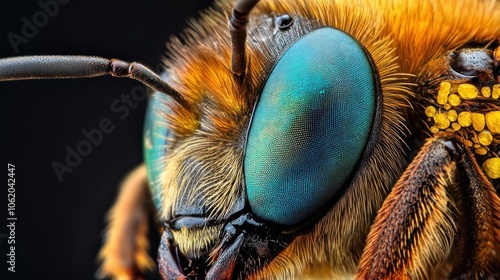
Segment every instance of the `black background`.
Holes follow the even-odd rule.
[[[16,273],[7,272],[6,256],[9,252],[6,238],[0,238],[0,275],[0,279],[94,279],[94,273],[97,269],[96,256],[101,245],[105,214],[114,201],[121,178],[142,161],[142,136],[143,118],[146,102],[142,102],[123,120],[111,108],[111,104],[123,94],[129,95],[138,82],[108,77],[93,79],[9,82],[0,84],[0,94],[2,109],[2,162],[5,181],[1,197],[0,234],[7,234],[7,163],[15,164],[16,192],[16,224],[15,235]],[[4,1],[0,10],[0,58],[19,55],[66,54],[96,55],[111,58],[115,57],[128,61],[139,61],[156,69],[161,56],[165,50],[165,43],[172,34],[179,34],[187,25],[187,19],[198,16],[198,12],[211,4],[210,0],[154,1],[125,1],[69,0],[69,4],[59,5],[59,12],[49,19],[26,44],[19,45],[19,53],[14,52],[6,34],[12,32],[22,36],[23,16],[33,23],[33,15],[42,10],[37,1]],[[63,175],[63,181],[59,182],[51,165],[55,160],[64,164],[68,145],[74,149],[80,141],[85,140],[82,130],[97,129],[102,118],[110,118],[116,130],[104,136],[102,143],[94,148],[72,172]]]

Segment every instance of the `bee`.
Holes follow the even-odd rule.
[[[162,228],[157,265],[163,279],[330,279],[354,277],[360,279],[500,279],[500,178],[500,3],[496,1],[331,1],[223,0],[207,11],[181,37],[170,40],[163,74],[159,76],[141,64],[97,57],[65,56],[14,57],[0,60],[0,81],[48,78],[90,77],[110,74],[137,80],[155,90],[150,95],[144,135],[145,162],[129,175],[111,212],[107,240],[100,254],[103,261],[101,274],[119,279],[134,279],[155,265],[147,253],[147,206],[152,199]]]

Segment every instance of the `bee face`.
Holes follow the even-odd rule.
[[[330,278],[356,274],[360,279],[475,277],[493,274],[500,265],[493,258],[499,250],[500,207],[496,174],[498,167],[497,99],[493,95],[498,85],[498,47],[500,10],[496,2],[427,3],[423,1],[390,1],[360,2],[344,1],[282,2],[269,0],[260,2],[251,13],[246,44],[246,68],[237,73],[231,65],[232,45],[230,29],[226,26],[233,3],[219,1],[216,9],[210,10],[180,38],[169,43],[163,78],[183,99],[179,102],[159,92],[150,95],[144,135],[145,158],[152,197],[164,228],[159,250],[158,267],[163,278],[251,279]],[[470,125],[464,123],[465,115],[470,116]],[[405,155],[412,152],[418,153],[414,159]],[[133,269],[144,264],[136,259]],[[471,11],[464,20],[463,11]]]
[[[159,201],[172,236],[172,241],[190,261],[201,259],[204,264],[206,256],[218,245],[220,234],[208,237],[233,219],[238,220],[249,214],[268,223],[258,222],[270,235],[250,237],[241,245],[243,253],[252,250],[248,244],[259,244],[264,254],[251,255],[240,264],[242,275],[251,273],[258,261],[264,264],[285,247],[294,235],[282,233],[303,224],[306,219],[317,215],[334,197],[351,173],[372,151],[369,137],[374,137],[371,129],[380,125],[381,93],[377,70],[372,67],[372,59],[354,39],[343,32],[297,16],[292,24],[278,34],[275,25],[280,16],[264,16],[255,24],[260,27],[258,37],[284,42],[276,47],[276,42],[268,42],[269,48],[253,55],[277,61],[274,69],[256,69],[259,74],[271,71],[267,80],[243,92],[232,83],[230,75],[225,82],[215,81],[208,87],[199,83],[190,86],[200,87],[199,92],[223,96],[209,101],[211,105],[197,115],[183,113],[182,119],[166,115],[162,126],[161,109],[151,117],[159,119],[157,129],[171,130],[175,136],[167,138],[168,159],[162,158],[165,145],[147,147],[154,155],[149,163],[150,176],[157,185],[170,186],[168,195],[158,187],[153,195]],[[340,51],[325,53],[320,49],[310,54],[310,58],[318,58],[316,62],[305,65],[290,66],[299,57],[309,52],[318,41],[337,46]],[[337,73],[345,73],[350,68],[345,66],[346,60],[335,62],[346,50],[352,52],[350,60],[358,65],[352,73],[358,83],[352,84]],[[204,63],[223,74],[209,73],[226,77],[224,67],[215,68],[214,63],[223,63],[212,56],[207,58],[201,54],[191,68]],[[327,156],[310,156],[326,145],[332,146],[332,151],[342,151],[353,156],[351,162],[338,159],[344,155],[332,152]],[[300,175],[304,161],[316,162],[319,173]],[[298,75],[308,75],[317,82],[304,85],[292,83]],[[200,216],[208,218],[191,231],[183,225]],[[292,184],[303,190],[289,200],[286,193]],[[341,110],[355,102],[359,109],[353,114]],[[358,123],[360,129],[354,132],[344,130],[348,123]],[[146,136],[146,143],[153,143],[157,138],[151,128]],[[272,119],[273,115],[289,115],[282,128],[276,126],[284,119]],[[192,127],[191,131],[174,131],[179,127],[171,124],[179,121],[183,122],[182,128]],[[282,92],[294,92],[287,100],[276,101]],[[312,126],[305,135],[290,132],[307,126]],[[262,95],[256,105],[255,88],[262,88]],[[344,140],[327,136],[346,134]],[[185,136],[176,144],[175,133]],[[330,182],[333,173],[339,177],[337,182]],[[197,240],[188,237],[194,234],[204,237]],[[320,78],[312,68],[323,70]],[[330,59],[330,63],[323,63],[319,58]],[[307,197],[307,201],[298,201],[297,197]],[[206,78],[189,76],[194,79],[206,80]],[[311,177],[319,177],[312,184]],[[262,186],[269,186],[264,194]],[[294,158],[285,164],[285,158]],[[276,124],[269,127],[268,121]],[[281,208],[273,205],[288,205]],[[355,93],[361,87],[361,94]],[[224,93],[220,91],[230,86]],[[253,111],[253,121],[249,117]],[[157,160],[165,160],[161,165]]]
[[[403,39],[413,40],[427,32],[403,26],[406,19],[379,3],[367,10],[345,3],[318,2],[319,9],[296,3],[286,4],[264,1],[257,8],[249,25],[248,56],[248,72],[241,84],[234,80],[229,70],[230,45],[228,29],[218,30],[213,26],[224,25],[228,16],[212,12],[188,33],[190,38],[184,46],[176,41],[171,45],[172,57],[167,63],[167,80],[194,106],[189,110],[175,106],[164,117],[164,126],[173,134],[167,141],[161,169],[155,176],[159,186],[156,196],[166,225],[162,260],[175,258],[174,250],[182,252],[178,269],[162,271],[165,279],[176,275],[212,275],[214,270],[222,273],[218,263],[233,263],[235,267],[221,270],[230,278],[263,277],[273,278],[297,275],[297,267],[308,267],[306,274],[319,276],[326,267],[332,277],[354,269],[361,254],[369,227],[387,192],[402,173],[405,162],[403,150],[407,134],[413,133],[410,139],[424,137],[430,132],[421,129],[409,132],[410,118],[418,117],[407,107],[423,105],[412,100],[421,98],[418,86],[430,82],[410,78],[425,71],[450,79],[435,69],[424,71],[433,60],[447,55],[443,50],[458,48],[470,34],[462,34],[450,39],[443,30],[428,35],[415,45],[408,44]],[[490,85],[497,83],[492,53],[487,53],[485,57],[491,59],[480,69],[476,66],[482,52],[466,56],[464,49],[448,66],[473,75],[487,68]],[[344,81],[334,89],[346,87],[352,100],[333,101],[338,107],[329,107],[329,99],[321,99],[322,87],[329,89],[336,82],[321,78],[324,73],[329,77],[343,76],[356,81],[356,86]],[[348,52],[342,49],[342,38],[334,36],[330,44],[327,39],[331,30],[338,31],[357,42],[362,53],[366,52],[366,69],[357,58],[348,58],[350,68],[337,65],[349,64],[339,61],[355,52],[356,46],[351,44]],[[427,17],[421,10],[445,12],[423,3],[411,7],[396,2],[413,22],[425,21]],[[480,41],[496,40],[499,31],[490,20],[477,15],[479,21],[486,27]],[[325,62],[338,49],[342,55],[326,64],[330,67],[340,67],[339,74],[332,74],[319,66],[315,59]],[[332,127],[325,129],[323,115],[334,118],[340,128]],[[200,215],[205,219],[194,226],[186,226],[191,219]],[[448,15],[447,24],[457,24],[461,17]],[[286,28],[280,29],[278,23],[285,14],[287,18]],[[373,24],[373,18],[390,18],[389,22]],[[366,90],[362,77],[370,79],[372,88]],[[296,97],[297,92],[307,95],[312,101]],[[325,94],[332,96],[343,95],[335,90]],[[217,30],[207,36],[201,29]],[[398,40],[391,36],[392,31],[402,35]],[[344,107],[357,108],[349,112],[343,111]],[[261,228],[267,234],[253,234]],[[337,166],[335,155],[343,159]],[[309,77],[309,66],[315,70]],[[346,68],[357,70],[348,74]],[[320,106],[309,111],[308,106]],[[326,10],[332,17],[324,16]],[[353,19],[346,15],[358,15]],[[198,239],[189,236],[204,236]]]

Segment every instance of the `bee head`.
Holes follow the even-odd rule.
[[[240,279],[256,274],[278,257],[292,259],[296,257],[285,250],[304,235],[313,236],[315,231],[325,231],[324,222],[333,207],[344,195],[350,184],[363,180],[359,174],[369,168],[380,131],[382,104],[382,85],[376,61],[365,46],[351,33],[305,16],[297,11],[275,14],[256,9],[257,15],[248,21],[251,8],[239,13],[238,7],[247,5],[246,1],[239,1],[231,15],[230,28],[211,29],[209,39],[203,30],[215,25],[225,26],[229,15],[211,10],[188,36],[188,46],[176,39],[170,44],[171,58],[165,61],[167,68],[164,78],[182,97],[188,105],[179,104],[163,94],[156,92],[151,95],[145,133],[145,150],[152,193],[165,228],[159,251],[159,269],[165,279],[181,279],[189,277],[205,279]],[[390,54],[377,52],[378,64],[388,67],[392,62]],[[240,34],[248,26],[248,38]]]

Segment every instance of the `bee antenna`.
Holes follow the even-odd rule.
[[[188,106],[185,100],[161,78],[151,70],[142,64],[135,62],[131,63],[116,59],[110,59],[94,56],[23,56],[19,57],[15,57],[0,59],[0,82],[4,81],[46,79],[87,78],[109,75],[116,77],[123,77],[136,80],[154,90],[167,94],[184,107]]]
[[[247,33],[246,27],[248,23],[249,14],[251,11],[260,0],[238,0],[235,4],[231,15],[229,23],[232,47],[232,73],[237,76],[240,76],[244,75],[246,65],[245,48]]]

